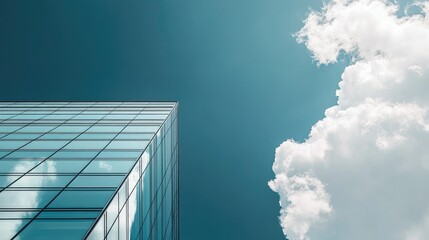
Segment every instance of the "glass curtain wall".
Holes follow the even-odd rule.
[[[178,168],[178,130],[177,107],[175,107],[165,122],[156,134],[129,174],[117,193],[112,198],[100,217],[91,228],[87,235],[87,239],[93,240],[102,239],[112,240],[121,239],[138,239],[146,240],[161,239],[172,240],[179,239],[179,233]]]
[[[0,102],[0,239],[39,240],[61,239],[65,240],[92,239],[179,239],[178,174],[178,136],[177,103],[171,102]]]

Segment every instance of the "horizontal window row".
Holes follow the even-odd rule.
[[[172,107],[166,107],[162,108],[156,107],[148,107],[144,108],[140,107],[132,108],[115,108],[117,109],[111,108],[67,108],[63,109],[55,108],[39,108],[29,109],[23,108],[19,109],[3,108],[0,107],[0,114],[8,114],[12,115],[23,114],[54,114],[58,113],[62,114],[64,113],[85,114],[94,114],[92,113],[98,114],[102,113],[107,114],[112,114],[135,113],[141,113],[145,114],[146,113],[150,114],[155,112],[160,113],[167,113],[173,109]]]
[[[55,104],[64,105],[77,105],[81,104],[86,105],[106,105],[110,104],[125,105],[135,105],[144,104],[153,105],[162,104],[160,105],[167,104],[174,104],[177,102],[171,101],[2,101],[0,102],[1,104],[18,105],[57,105]]]
[[[121,132],[128,133],[154,133],[159,129],[160,125],[157,124],[153,125],[134,125],[132,124],[124,128],[124,125],[97,125],[93,126],[89,125],[69,125],[41,125],[19,126],[6,126],[4,125],[0,126],[0,133],[48,133],[46,132],[53,133],[59,132],[64,133],[80,133],[84,132],[91,133],[104,133],[102,132],[111,133],[117,133]]]
[[[26,173],[29,171],[36,174],[41,173],[75,173],[80,172],[83,168],[83,173],[125,173],[129,171],[132,166],[135,162],[135,160],[63,160],[47,160],[42,162],[42,160],[25,161],[5,160],[0,160],[0,174],[22,173]],[[0,175],[0,179],[5,176]]]
[[[29,110],[25,109],[17,111],[11,110],[6,110],[0,107],[0,115],[60,115],[99,115],[103,114],[103,116],[108,115],[141,115],[164,114],[168,115],[172,108],[158,109],[151,108],[119,109],[113,110],[111,109],[106,110],[100,109],[68,109],[62,110],[58,109],[48,110],[43,110],[39,109]]]
[[[45,112],[34,112],[12,113],[5,113],[0,112],[0,120],[8,119],[12,120],[21,119],[25,120],[30,119],[30,120],[43,119],[49,120],[50,119],[88,119],[86,120],[95,119],[143,119],[164,119],[171,112],[167,111],[160,111],[144,112],[136,111],[135,113],[123,112],[109,113],[111,112],[53,112],[49,113]]]
[[[16,140],[14,141],[0,141],[0,150],[14,149],[29,150],[53,150],[57,149],[72,150],[100,150],[104,149],[109,150],[137,150],[141,149],[142,150],[146,147],[149,140],[139,140],[135,141],[123,140],[117,140],[111,141],[107,140],[103,141],[95,140],[86,140],[64,141],[55,140],[55,141],[42,140],[38,141],[22,141]]]
[[[77,191],[67,190],[62,191],[39,190],[37,191],[2,191],[0,194],[0,210],[4,209],[35,208],[44,208],[45,206],[49,209],[81,208],[98,209],[102,209],[115,191],[106,191],[102,190],[98,191],[93,190],[85,191],[81,190]]]
[[[9,140],[31,140],[35,139],[42,140],[70,140],[74,139],[79,140],[99,140],[97,139],[109,140],[113,139],[118,140],[150,140],[154,135],[150,133],[122,133],[118,134],[110,133],[85,133],[81,134],[77,133],[50,133],[46,134],[34,133],[14,133],[3,137],[0,141]]]
[[[7,158],[22,159],[20,158],[31,159],[35,159],[51,157],[54,159],[71,159],[92,158],[96,157],[101,159],[108,158],[132,158],[136,159],[138,157],[142,154],[142,150],[105,150],[101,151],[97,150],[84,150],[80,149],[74,150],[71,149],[67,150],[63,149],[56,151],[51,150],[49,151],[42,151],[35,149],[37,150],[18,150],[10,152],[7,156]]]
[[[15,182],[9,187],[13,188],[34,187],[38,188],[47,187],[64,187],[67,185],[70,187],[117,187],[124,180],[124,175],[112,176],[101,175],[95,176],[71,176],[63,175],[59,176],[55,175],[41,176],[37,176],[25,175]]]
[[[0,210],[0,221],[6,219],[31,219],[35,217],[40,212],[36,219],[53,219],[60,220],[65,219],[63,220],[70,219],[94,219],[98,217],[100,213],[100,210],[82,209],[71,209],[67,211],[63,210],[47,209],[41,211],[41,209],[36,210],[32,209],[17,209],[13,210]]]
[[[156,120],[150,119],[152,120],[132,120],[131,122],[128,120],[37,120],[35,121],[31,120],[27,121],[21,120],[6,120],[0,123],[4,126],[25,126],[30,124],[34,126],[52,126],[50,125],[58,126],[62,125],[73,126],[90,126],[94,125],[101,126],[116,126],[120,125],[123,126],[127,125],[132,126],[157,126],[161,125],[164,120]],[[11,132],[0,132],[3,133],[13,133]],[[46,133],[44,132],[37,132],[40,133]],[[109,132],[111,131],[106,131]]]
[[[87,229],[90,227],[94,220],[92,219],[66,219],[62,220],[52,219],[36,219],[31,221],[28,226],[23,229],[18,235],[18,239],[26,239],[39,240],[56,239],[60,236],[61,239],[68,240],[82,239]],[[17,232],[24,226],[28,223],[21,220],[15,220],[8,225],[4,226],[6,230],[3,233],[4,239],[11,239],[14,235],[13,233]],[[0,220],[0,226],[2,223]]]
[[[35,192],[54,191],[59,192],[64,190],[64,187],[8,187],[6,188],[0,188],[1,191],[6,192]],[[118,188],[116,187],[97,187],[91,186],[93,187],[67,187],[66,190],[75,192],[80,191],[109,191],[113,192]]]
[[[98,114],[58,114],[57,113],[49,115],[39,115],[27,114],[11,115],[7,114],[7,115],[0,114],[0,119],[19,120],[36,120],[40,119],[43,120],[47,120],[51,119],[53,120],[60,119],[69,120],[67,119],[74,120],[91,120],[95,119],[114,120],[114,119],[121,120],[144,119],[165,119],[168,113],[169,112],[163,113],[165,114],[160,113],[154,114],[155,113],[147,114],[125,114],[127,115],[121,114],[107,114],[102,115]]]
[[[177,104],[176,102],[66,102],[62,103],[58,102],[17,102],[9,103],[1,102],[0,105],[4,107],[18,108],[21,107],[31,108],[46,107],[52,107],[69,108],[82,106],[83,107],[110,107],[108,106],[117,107],[140,107],[163,106],[173,106]]]
[[[64,104],[30,104],[32,103],[26,104],[16,104],[10,105],[0,104],[0,107],[7,108],[19,109],[20,108],[27,108],[31,109],[38,108],[90,108],[112,108],[116,109],[121,108],[139,108],[160,107],[158,108],[167,107],[173,107],[177,104],[176,103],[154,104],[143,103],[133,104],[112,104],[86,103],[88,104],[82,103],[76,103],[72,102],[74,103]]]

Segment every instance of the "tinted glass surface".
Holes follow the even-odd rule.
[[[132,239],[143,234],[141,229],[145,220],[150,227],[144,234],[156,239],[171,239],[178,226],[177,214],[173,216],[173,203],[161,204],[170,195],[177,197],[177,187],[171,188],[175,176],[170,169],[177,169],[177,137],[172,140],[174,134],[177,134],[176,103],[132,102],[1,102],[0,110],[0,239],[60,239],[81,239],[88,235],[93,239],[102,239],[106,236],[113,239]],[[143,216],[143,199],[146,199],[145,209],[153,209]],[[142,190],[149,184],[151,191]],[[148,183],[142,183],[143,179],[148,179]]]

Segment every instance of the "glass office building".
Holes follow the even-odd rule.
[[[118,239],[145,240],[162,239],[175,240],[179,238],[178,173],[178,123],[177,116],[178,106],[176,102],[0,102],[0,239],[41,240],[74,239],[109,240]]]

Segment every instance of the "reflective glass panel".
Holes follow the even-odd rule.
[[[108,199],[112,196],[113,191],[88,191],[82,190],[84,191],[63,191],[47,208],[103,208]]]
[[[55,220],[35,220],[19,234],[19,239],[30,239],[39,240],[54,239],[73,240],[82,239],[87,230],[94,220],[82,219],[77,220],[73,219],[62,219],[61,221]]]
[[[150,235],[156,240],[166,235],[177,238],[178,231],[177,205],[177,168],[168,165],[177,161],[175,121],[177,104],[172,102],[0,102],[0,239],[38,240],[79,239],[147,239]]]

